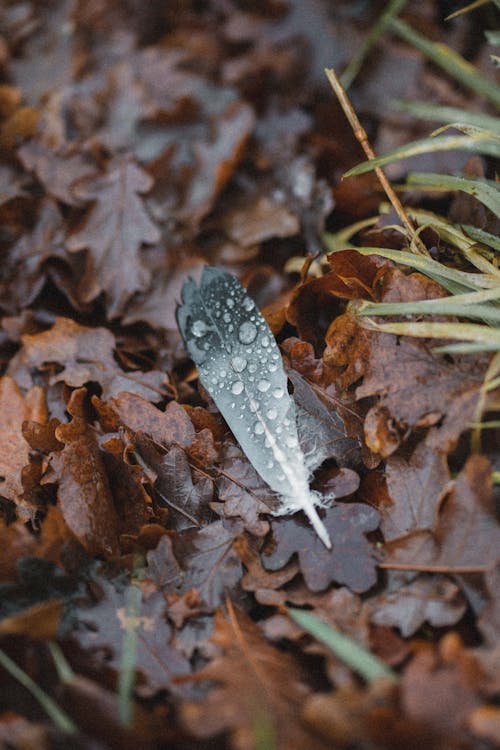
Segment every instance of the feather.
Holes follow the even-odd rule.
[[[321,497],[309,488],[309,470],[299,442],[295,404],[287,390],[287,377],[283,367],[281,355],[273,335],[261,313],[235,277],[214,267],[205,267],[199,286],[190,278],[182,288],[182,303],[177,310],[177,322],[187,348],[198,369],[199,379],[214,401],[253,466],[280,499],[275,515],[304,511],[315,530],[327,548],[332,547],[329,535],[316,510],[316,506],[321,506]]]

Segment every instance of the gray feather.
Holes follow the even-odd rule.
[[[224,271],[211,267],[205,267],[199,287],[191,279],[185,283],[182,290],[182,302],[177,311],[177,320],[187,348],[197,367],[201,383],[210,394],[253,466],[280,499],[279,514],[303,510],[326,546],[331,547],[329,536],[314,506],[321,505],[320,497],[309,489],[309,470],[298,440],[295,405],[287,390],[287,378],[274,337],[262,315],[237,279]]]

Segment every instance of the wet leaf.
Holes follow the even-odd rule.
[[[353,591],[358,592],[368,591],[376,581],[376,561],[372,545],[365,539],[365,534],[376,529],[379,522],[379,516],[376,510],[368,506],[356,503],[350,504],[336,504],[324,513],[323,520],[332,540],[332,549],[328,550],[314,536],[306,525],[298,519],[293,518],[273,521],[273,545],[269,552],[264,551],[262,558],[265,567],[269,570],[278,570],[284,566],[294,554],[298,555],[301,571],[310,590],[314,592],[325,590],[331,582],[345,585]]]

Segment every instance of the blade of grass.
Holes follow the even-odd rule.
[[[324,644],[340,659],[368,682],[381,678],[397,681],[397,675],[374,655],[338,630],[320,620],[309,612],[302,610],[291,608],[287,610],[290,617],[300,626],[319,641]]]
[[[500,251],[500,238],[487,232],[486,231],[470,225],[462,225],[462,230],[474,240],[490,247],[494,250]]]
[[[406,112],[424,120],[430,120],[444,123],[459,122],[473,126],[484,128],[499,134],[500,136],[500,120],[493,116],[477,112],[469,112],[456,107],[442,106],[432,103],[417,101],[407,101],[397,100],[392,103],[392,107],[398,111]]]
[[[490,2],[490,0],[475,0],[475,1],[460,9],[452,13],[445,18],[446,21],[452,20],[452,19],[476,9]]]
[[[371,160],[364,161],[344,173],[343,178],[360,175],[394,162],[425,153],[430,153],[449,150],[459,150],[485,154],[496,157],[500,157],[500,143],[483,134],[468,136],[458,134],[443,136],[429,137],[412,142]]]
[[[15,679],[28,690],[59,730],[66,733],[71,734],[77,733],[77,727],[73,721],[42,688],[33,681],[31,677],[14,662],[4,651],[0,649],[0,665]]]
[[[142,602],[142,592],[138,586],[130,585],[126,593],[126,622],[123,637],[122,655],[118,681],[117,691],[119,714],[121,721],[126,725],[132,724],[133,716],[133,693],[135,678],[138,632],[140,625],[140,614]]]
[[[378,323],[370,318],[360,318],[360,324],[365,328],[376,331],[421,338],[430,338],[449,339],[459,341],[470,341],[476,344],[483,343],[490,345],[494,345],[496,349],[500,349],[500,330],[489,327],[485,325],[467,323],[417,322]]]
[[[410,173],[407,177],[407,184],[414,185],[435,186],[453,191],[458,190],[466,193],[474,197],[481,202],[497,216],[500,216],[500,189],[478,179],[476,180],[467,179],[459,176],[451,176],[433,173]]]
[[[367,55],[384,31],[391,20],[399,14],[407,3],[407,0],[392,0],[387,5],[385,9],[372,27],[364,42],[357,53],[349,63],[341,77],[342,84],[346,90],[351,86],[359,72]]]
[[[372,303],[361,301],[357,301],[349,306],[350,310],[363,317],[368,316],[415,315],[452,315],[462,317],[487,320],[492,323],[500,323],[500,309],[487,305],[464,305],[460,303],[452,303],[446,304],[446,300],[425,300],[420,303],[416,302],[402,303]],[[454,300],[454,296],[448,299]],[[500,290],[498,296],[500,297]]]
[[[398,18],[393,18],[390,22],[390,28],[400,37],[419,50],[435,64],[452,76],[456,81],[484,97],[496,106],[500,108],[500,89],[496,84],[485,77],[472,65],[446,45],[433,42],[415,30],[405,22]]]
[[[355,136],[362,147],[370,163],[377,159],[368,139],[366,132],[362,126],[342,85],[334,69],[325,69],[325,73],[334,92],[347,118]],[[382,169],[377,166],[375,170],[377,177],[399,218],[415,245],[416,251],[424,256],[428,256],[428,251],[417,233],[400,200]]]

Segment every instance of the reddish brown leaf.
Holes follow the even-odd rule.
[[[239,750],[252,750],[255,746],[258,729],[263,726],[272,734],[274,745],[278,750],[302,750],[306,747],[315,750],[327,747],[314,732],[307,730],[300,719],[303,704],[309,692],[302,675],[293,657],[268,644],[256,625],[242,612],[234,612],[231,608],[231,618],[226,620],[219,611],[215,617],[215,629],[211,640],[221,651],[203,670],[195,675],[197,679],[215,681],[219,685],[212,688],[203,702],[195,703],[185,703],[182,707],[182,718],[184,725],[191,735],[203,738],[212,737],[223,732],[230,732],[233,747]]]
[[[0,495],[16,503],[23,504],[22,469],[29,464],[29,445],[22,434],[22,425],[25,420],[46,421],[47,415],[44,391],[38,386],[33,386],[24,397],[15,381],[7,376],[0,379]]]
[[[116,343],[114,335],[107,329],[81,326],[68,318],[57,318],[53,327],[46,331],[32,335],[26,334],[21,337],[23,345],[19,353],[10,361],[9,371],[23,387],[30,387],[34,370],[52,370],[50,384],[64,382],[73,387],[79,387],[89,382],[96,382],[102,387],[104,399],[125,391],[156,400],[161,397],[160,389],[165,377],[162,373],[155,371],[145,373],[140,371],[125,373],[117,364],[115,357]],[[55,365],[63,365],[63,369],[53,372]]]
[[[153,244],[159,241],[161,233],[149,217],[139,195],[150,190],[153,184],[152,178],[142,170],[128,157],[117,157],[109,166],[107,174],[92,180],[88,179],[81,182],[73,189],[76,197],[84,201],[96,201],[82,228],[70,237],[67,244],[68,249],[73,252],[88,248],[89,252],[86,274],[80,283],[82,298],[85,302],[92,301],[104,290],[109,304],[109,317],[116,317],[123,313],[127,301],[137,291],[142,291],[148,286],[150,279],[140,257],[141,244]]]
[[[66,523],[77,538],[91,555],[107,554],[112,555],[118,553],[118,541],[117,537],[118,521],[102,457],[95,432],[85,419],[84,406],[86,395],[85,388],[73,392],[67,408],[73,420],[56,428],[56,438],[64,444],[63,450],[52,454],[51,461],[52,474],[51,479],[58,482],[58,503]]]
[[[350,504],[336,504],[326,511],[322,519],[332,541],[332,549],[327,549],[307,523],[296,517],[273,521],[272,527],[274,540],[269,554],[265,550],[262,559],[265,567],[270,570],[280,570],[294,554],[298,555],[301,570],[308,587],[312,592],[323,591],[332,582],[345,585],[355,592],[363,592],[372,587],[376,581],[376,562],[372,547],[363,535],[376,529],[379,523],[379,513],[369,506],[357,503]]]
[[[417,532],[393,541],[387,545],[388,558],[385,563],[401,565],[409,568],[413,565],[452,571],[456,569],[488,569],[498,558],[498,551],[500,543],[500,526],[495,516],[492,501],[491,472],[489,462],[484,456],[472,455],[448,492],[444,493],[441,499],[437,521],[432,532]]]
[[[121,393],[111,401],[112,408],[118,416],[119,422],[135,432],[140,431],[152,438],[158,445],[167,446],[174,444],[186,448],[191,445],[195,435],[194,427],[186,411],[175,401],[170,402],[163,412],[139,396],[128,393]]]

